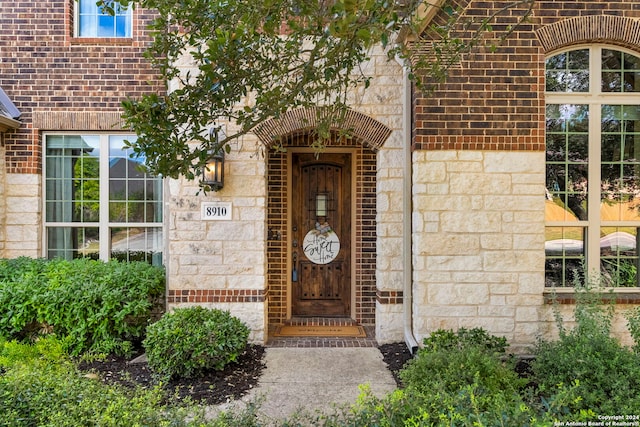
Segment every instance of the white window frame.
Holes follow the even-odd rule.
[[[49,227],[99,228],[99,260],[108,261],[111,257],[111,236],[110,229],[115,228],[157,228],[161,230],[163,238],[162,244],[163,262],[166,255],[166,229],[165,225],[166,217],[165,206],[164,179],[161,184],[163,194],[161,200],[162,220],[158,222],[114,222],[109,220],[110,188],[109,175],[110,169],[109,140],[110,136],[130,136],[136,138],[133,134],[125,132],[106,132],[96,131],[74,132],[43,132],[42,137],[43,150],[42,157],[43,166],[42,181],[42,204],[43,244],[42,253],[44,258],[48,258],[48,231]],[[47,189],[46,185],[47,175],[47,148],[46,144],[48,136],[99,136],[100,146],[99,169],[99,222],[56,222],[47,220]]]
[[[614,45],[602,44],[590,44],[573,46],[548,54],[547,58],[570,51],[585,49],[589,49],[589,92],[545,92],[545,105],[556,104],[577,104],[589,106],[588,183],[601,183],[601,149],[602,105],[640,105],[640,92],[603,92],[601,87],[602,57],[602,50],[607,49],[619,51],[639,57],[640,53]],[[587,221],[545,221],[545,227],[582,227],[586,228],[585,243],[585,251],[586,269],[589,274],[600,274],[600,245],[589,242],[600,242],[600,231],[602,227],[623,227],[627,226],[640,227],[640,222],[626,221],[601,221],[599,209],[593,208],[600,206],[601,185],[594,186],[590,185],[587,198],[588,208]],[[638,291],[640,287],[616,287],[615,290],[631,290]],[[566,288],[571,285],[565,284]]]
[[[110,36],[88,35],[80,35],[80,13],[81,5],[80,0],[72,0],[74,3],[74,37],[79,38],[113,38],[126,40],[127,39],[131,39],[133,36],[133,7],[129,6],[127,10],[127,14],[129,22],[129,34],[125,36],[118,36],[114,35]],[[89,0],[95,3],[96,0]]]

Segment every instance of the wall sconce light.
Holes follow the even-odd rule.
[[[201,185],[204,187],[208,187],[214,191],[220,191],[224,186],[224,151],[221,147],[219,150],[210,150],[205,166],[203,167]]]
[[[220,146],[219,142],[221,138],[224,140],[226,137],[224,130],[221,128],[211,127],[209,130],[209,136],[214,148],[209,151],[207,159],[202,171],[202,175],[201,186],[214,191],[218,191],[224,187],[224,147]]]

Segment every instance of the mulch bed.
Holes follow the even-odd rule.
[[[237,399],[243,396],[256,386],[264,368],[264,357],[265,347],[258,345],[248,345],[244,352],[236,361],[229,364],[221,371],[211,370],[196,378],[171,380],[164,388],[171,394],[175,394],[179,400],[188,397],[201,404],[208,405],[214,405]],[[145,387],[152,387],[156,382],[152,372],[146,363],[129,363],[133,358],[128,359],[116,356],[108,356],[103,360],[87,362],[79,362],[79,368],[84,372],[96,374],[104,382],[110,384],[118,384],[128,387],[140,386]],[[397,382],[400,386],[397,374],[407,360],[411,359],[411,355],[404,343],[384,344],[379,347],[384,359]]]

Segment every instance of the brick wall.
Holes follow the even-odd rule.
[[[35,1],[20,0],[3,2],[0,17],[0,85],[22,113],[23,127],[6,135],[6,173],[32,173],[37,174],[41,172],[41,151],[40,140],[32,122],[34,112],[91,112],[120,111],[120,102],[127,97],[139,97],[144,93],[164,91],[164,86],[156,72],[152,70],[142,55],[150,40],[144,31],[152,15],[141,9],[134,10],[133,35],[132,39],[81,39],[73,37],[73,14],[74,0],[61,0]],[[98,116],[90,125],[86,122],[76,130],[89,130],[86,126],[98,126],[101,120]]]
[[[416,94],[414,101],[414,148],[418,150],[453,149],[544,151],[544,65],[545,53],[535,33],[545,26],[576,17],[614,16],[640,19],[640,3],[634,0],[612,1],[571,1],[536,1],[532,17],[518,26],[494,52],[487,48],[479,47],[464,55],[459,66],[453,67],[445,83],[436,85],[433,93],[426,95]],[[478,22],[513,2],[505,1],[459,1],[454,2],[456,7],[464,10],[461,22]],[[484,34],[487,45],[497,42],[522,15],[524,8],[510,8],[497,16],[492,32]],[[618,35],[620,27],[616,25],[600,26],[600,35],[593,41],[607,41],[601,31],[610,32],[613,43],[634,49],[633,44],[624,41]],[[581,25],[563,29],[575,39],[581,34]],[[473,36],[473,32],[461,32],[455,35],[467,40]],[[446,18],[439,15],[434,21],[444,23]]]
[[[544,224],[545,140],[544,60],[547,55],[559,49],[581,44],[608,43],[640,51],[640,3],[629,0],[613,2],[572,1],[536,1],[533,15],[504,40],[494,53],[481,46],[464,55],[460,64],[452,68],[448,79],[427,95],[414,93],[414,193],[414,329],[419,339],[437,328],[483,327],[493,333],[506,336],[518,351],[526,351],[539,334],[551,335],[554,317],[544,302]],[[505,1],[460,1],[456,3],[463,9],[462,20],[483,18],[510,3]],[[509,25],[514,25],[521,10],[508,10],[498,15],[493,33],[484,34],[489,44],[506,34]],[[456,35],[468,40],[473,34],[461,32]]]
[[[532,21],[521,24],[505,42],[494,53],[483,47],[463,56],[461,63],[450,70],[450,75],[446,82],[435,86],[434,92],[426,96],[417,94],[414,103],[414,148],[420,150],[449,149],[506,150],[544,150],[544,89],[543,56],[534,33],[535,16]],[[492,10],[497,10],[509,2],[471,1],[465,11],[462,21],[471,20],[476,22],[489,16]],[[493,43],[507,31],[508,26],[516,24],[523,10],[517,9],[500,14],[493,26],[494,32],[485,34],[487,44]],[[455,34],[466,40],[473,38],[474,32]]]

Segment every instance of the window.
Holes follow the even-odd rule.
[[[77,5],[77,33],[78,37],[131,37],[132,17],[131,8],[124,9],[117,3],[111,2],[110,5],[115,13],[111,14],[96,5],[96,0],[78,0]]]
[[[546,286],[572,286],[575,273],[583,274],[585,268],[599,273],[606,286],[619,287],[640,287],[638,268],[640,264],[638,233],[640,226],[640,56],[601,45],[561,52],[546,60],[546,206],[545,211],[546,233]]]
[[[46,254],[48,258],[67,258],[87,257],[98,259],[144,260],[157,265],[162,263],[163,232],[162,227],[162,180],[145,173],[142,167],[145,158],[130,158],[131,151],[125,147],[124,141],[135,139],[133,135],[77,134],[47,134],[45,138],[45,224]]]

